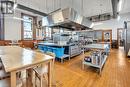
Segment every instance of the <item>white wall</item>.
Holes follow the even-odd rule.
[[[13,15],[5,15],[5,22],[4,20],[5,28],[5,40],[21,40],[21,20],[15,19],[14,20]],[[38,16],[38,20],[42,19],[42,17],[38,15],[24,11],[24,13],[22,10],[22,14],[23,13],[29,14],[33,16]],[[21,11],[16,11],[14,16],[18,18],[21,18]]]
[[[120,20],[114,19],[113,19],[106,21],[104,21],[100,22],[104,24],[94,26],[94,28],[93,26],[94,30],[103,29],[103,30],[108,29],[112,29],[112,39],[117,39],[117,28],[123,28],[124,26],[124,21],[130,21],[130,13],[128,13],[120,15]]]
[[[21,20],[12,19],[14,18],[11,16],[6,16],[5,19],[5,40],[20,40],[21,38]],[[17,17],[21,17],[21,14],[20,13],[16,13],[16,14]]]

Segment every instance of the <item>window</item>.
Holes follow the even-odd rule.
[[[0,1],[0,3],[1,7],[0,5],[1,9],[0,7],[2,13],[5,14],[13,14],[14,12],[13,6],[15,6],[12,4],[15,4],[11,1],[4,0]]]
[[[34,35],[33,31],[34,33],[33,26],[34,18],[31,16],[27,15],[23,15],[22,17],[23,19],[23,23],[22,21],[23,25],[23,29],[22,32],[23,30],[22,36],[23,34],[22,38],[26,40],[27,39],[31,39],[32,41],[33,37],[33,33]]]
[[[48,27],[46,27],[46,38],[51,38],[51,31],[52,29]]]

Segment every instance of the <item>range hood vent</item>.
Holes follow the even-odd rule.
[[[65,8],[67,9],[60,10],[50,14],[50,15],[47,16],[43,18],[43,23],[42,21],[43,25],[44,26],[55,27],[59,26],[57,27],[62,27],[75,29],[79,30],[80,29],[89,29],[92,23],[92,22],[85,17],[78,14],[74,9],[70,8]]]

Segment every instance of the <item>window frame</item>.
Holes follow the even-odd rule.
[[[25,17],[23,16],[28,16],[32,18],[33,18],[32,27],[32,38],[24,38],[24,22],[25,21],[21,20],[21,40],[35,40],[36,38],[36,26],[35,28],[36,20],[37,19],[36,16],[28,15],[30,14],[21,13],[21,18]]]

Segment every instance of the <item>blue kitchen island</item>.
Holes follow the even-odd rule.
[[[70,57],[72,57],[80,54],[81,52],[80,51],[80,47],[79,49],[78,45],[74,44],[61,44],[55,43],[45,42],[41,42],[43,43],[38,43],[38,49],[42,50],[43,52],[47,52],[47,51],[55,53],[56,57],[56,58],[61,59],[62,64],[63,63],[63,59],[68,58],[69,58],[70,61]]]

